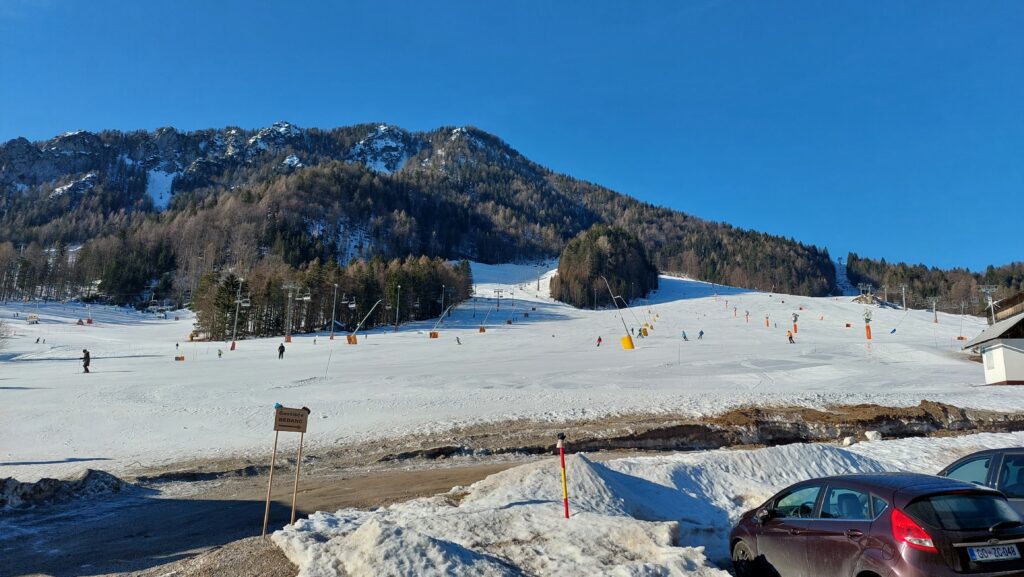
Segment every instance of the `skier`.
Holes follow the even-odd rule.
[[[684,341],[688,341],[688,338],[686,333],[684,329],[681,333],[682,338]]]
[[[283,343],[281,343],[278,348],[278,358],[282,360],[285,352],[285,347]]]
[[[176,351],[179,350],[179,343],[176,343]]]
[[[788,340],[790,344],[795,344],[792,331],[791,330],[787,330],[787,334]]]
[[[223,353],[224,352],[220,349],[217,350],[218,358],[222,358]]]
[[[599,336],[596,342],[596,346],[599,347],[601,346],[602,342],[602,338],[603,337]]]
[[[702,330],[700,330],[698,336],[698,340],[702,340],[703,334],[704,336],[704,331]]]
[[[37,337],[36,342],[35,340],[36,344],[38,344],[40,343],[40,338],[42,337]]]
[[[456,337],[457,345],[461,345],[461,342],[460,337]]]
[[[313,345],[316,345],[316,340],[317,340],[315,336],[313,340]]]
[[[89,373],[89,367],[91,359],[91,355],[87,349],[83,349],[83,355],[80,359],[83,365],[84,373]]]

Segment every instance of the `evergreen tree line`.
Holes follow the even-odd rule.
[[[242,278],[234,273],[207,272],[200,277],[191,305],[197,316],[196,325],[201,337],[213,340],[280,335],[332,330],[332,323],[337,334],[352,331],[364,320],[363,329],[440,317],[443,311],[458,305],[471,296],[473,283],[471,269],[467,261],[452,264],[439,258],[411,257],[387,261],[378,257],[368,261],[356,260],[343,267],[332,261],[323,264],[316,260],[296,270],[275,259],[262,260]]]
[[[658,272],[639,240],[622,229],[603,225],[596,225],[569,241],[561,255],[558,268],[558,274],[551,279],[550,287],[553,298],[580,308],[614,306],[620,306],[624,303],[613,303],[613,296],[619,296],[628,302],[635,298],[642,298],[658,287]]]
[[[960,313],[962,303],[966,312],[978,315],[986,315],[987,298],[979,292],[979,287],[986,285],[996,286],[993,300],[1009,297],[1024,289],[1024,261],[997,267],[989,265],[984,272],[978,273],[961,268],[945,270],[920,264],[889,263],[884,259],[876,260],[861,257],[855,253],[849,253],[847,265],[848,280],[856,286],[861,283],[871,283],[877,295],[884,296],[883,286],[887,289],[890,301],[899,303],[902,298],[900,285],[907,285],[907,305],[916,308],[931,307],[931,298],[938,298],[937,308],[941,311]]]

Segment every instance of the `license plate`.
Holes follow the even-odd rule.
[[[1000,546],[972,547],[966,548],[972,561],[981,562],[1020,559],[1020,554],[1016,545],[1004,545]]]

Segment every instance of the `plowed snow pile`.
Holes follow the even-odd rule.
[[[837,474],[896,470],[932,473],[962,455],[982,448],[1022,445],[1024,433],[976,435],[943,439],[911,439],[865,443],[846,450],[828,445],[794,445],[747,451],[718,451],[667,456],[630,458],[597,463],[580,454],[567,458],[571,519],[562,518],[560,475],[556,459],[510,469],[465,488],[372,511],[346,509],[333,514],[320,512],[272,535],[274,540],[300,569],[300,577],[450,575],[592,575],[727,576],[719,567],[727,567],[729,530],[741,513],[758,505],[782,487],[804,479]]]

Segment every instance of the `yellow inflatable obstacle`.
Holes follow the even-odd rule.
[[[633,350],[635,347],[631,336],[627,335],[621,338],[621,345],[624,350]]]

